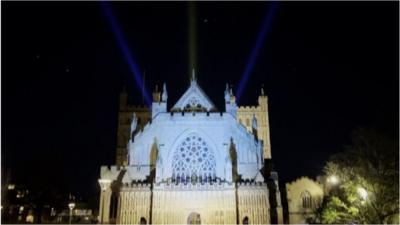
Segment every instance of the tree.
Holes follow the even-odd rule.
[[[3,207],[7,207],[8,205],[8,199],[9,201],[7,194],[8,190],[8,186],[11,182],[11,173],[10,169],[7,169],[2,166],[1,169],[1,184],[2,182],[1,189],[1,203]]]
[[[399,153],[398,142],[372,130],[364,129],[360,129],[354,132],[352,145],[346,147],[344,151],[332,157],[330,161],[325,165],[324,172],[327,177],[336,176],[340,181],[336,184],[326,184],[329,192],[319,210],[318,209],[321,222],[326,223],[350,223],[348,222],[383,224],[384,223],[397,223],[399,219]]]

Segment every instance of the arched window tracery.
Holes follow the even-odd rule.
[[[306,190],[301,193],[302,204],[303,208],[311,208],[312,206],[312,199],[311,195],[309,191]]]
[[[216,165],[216,161],[212,151],[206,141],[196,133],[191,133],[180,143],[175,151],[173,156],[172,169],[173,179],[178,179],[177,181],[183,182],[187,182],[191,180],[200,181],[200,177],[202,181],[206,181],[210,180],[215,177]]]

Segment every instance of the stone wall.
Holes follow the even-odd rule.
[[[122,187],[120,193],[119,201],[118,205],[119,207],[117,220],[117,224],[140,224],[141,221],[146,221],[148,224],[150,220],[151,198],[151,188],[150,184],[133,184],[131,185]]]
[[[235,189],[234,184],[220,184],[216,183],[210,184],[209,183],[203,184],[190,184],[168,185],[162,184],[154,187],[153,210],[153,224],[188,224],[190,215],[197,214],[202,224],[236,224]]]
[[[239,224],[243,224],[247,217],[248,224],[270,224],[269,205],[268,191],[267,184],[263,183],[239,183],[237,189],[239,218]]]

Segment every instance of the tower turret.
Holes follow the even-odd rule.
[[[259,121],[259,126],[258,130],[259,130],[260,137],[263,141],[264,149],[264,157],[267,158],[271,158],[271,152],[270,147],[271,149],[270,138],[269,121],[268,102],[268,98],[266,94],[265,93],[263,85],[262,86],[260,91],[260,95],[258,98],[258,104],[260,109],[262,113],[260,115],[259,113],[258,123]]]
[[[163,102],[167,102],[168,96],[167,92],[166,83],[164,83],[163,86],[162,94],[162,98],[161,101]]]
[[[230,91],[230,103],[231,105],[236,104],[236,98],[233,93],[232,88],[231,86]]]
[[[267,110],[267,96],[265,94],[264,89],[265,88],[261,87],[261,92],[259,97],[258,98],[258,103],[259,105],[263,110]]]
[[[126,109],[128,96],[127,93],[126,88],[124,85],[121,94],[120,92],[119,101],[120,110],[124,110]]]
[[[159,113],[163,112],[167,112],[167,94],[166,85],[164,82],[163,88],[164,86],[163,90],[162,97],[160,91],[159,92],[158,87],[156,84],[155,91],[154,93],[153,91],[153,95],[152,112],[152,118],[153,118]]]
[[[237,108],[236,99],[233,93],[233,91],[231,87],[228,91],[229,86],[230,85],[226,84],[225,97],[225,108],[226,112],[230,113],[235,119],[237,115]]]
[[[153,103],[156,102],[160,102],[161,98],[160,97],[160,93],[158,89],[158,85],[155,86],[155,91],[153,93]]]
[[[227,105],[230,101],[230,97],[229,86],[227,82],[225,92],[225,102]]]

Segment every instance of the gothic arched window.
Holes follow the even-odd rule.
[[[311,208],[312,206],[312,198],[310,193],[306,190],[307,191],[303,191],[301,194],[302,204],[303,208]]]
[[[191,133],[180,143],[174,153],[173,158],[172,167],[173,171],[173,179],[179,177],[183,181],[189,181],[189,179],[200,177],[204,180],[204,178],[215,177],[215,173],[216,163],[215,158],[212,151],[206,141],[202,138],[196,133]],[[194,180],[200,180],[199,178]]]
[[[243,219],[242,224],[245,224],[243,225],[248,224],[249,224],[249,220],[247,216]]]
[[[140,220],[140,224],[147,224],[147,222],[145,218],[143,217],[141,217]]]

